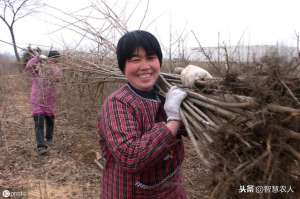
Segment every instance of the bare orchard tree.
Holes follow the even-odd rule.
[[[0,10],[1,8],[0,14],[0,18],[5,24],[8,28],[10,33],[13,46],[14,50],[15,56],[18,62],[21,60],[17,49],[16,39],[14,30],[15,24],[16,22],[25,17],[32,14],[36,11],[37,8],[41,6],[40,1],[41,0],[0,0]]]

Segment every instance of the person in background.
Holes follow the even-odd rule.
[[[181,81],[183,85],[183,86],[187,87],[192,88],[197,80],[205,80],[212,79],[213,77],[208,71],[204,69],[199,66],[193,65],[187,65],[185,68],[181,67],[176,67],[174,70],[174,72],[181,75]]]
[[[53,51],[49,51],[48,58],[44,55],[36,55],[29,60],[26,65],[25,71],[31,76],[32,80],[31,93],[31,97],[32,113],[34,121],[37,147],[37,151],[39,155],[43,155],[47,153],[48,146],[52,144],[53,140],[55,111],[56,94],[55,93],[55,85],[62,77],[62,73],[61,69],[57,65],[60,55],[58,51],[51,50]],[[44,127],[46,130],[46,135],[44,132]]]
[[[162,63],[162,54],[160,45],[155,36],[148,32],[141,30],[128,32],[121,37],[117,45],[117,54],[118,66],[128,80],[128,83],[116,91],[107,98],[102,106],[98,121],[98,132],[100,136],[100,145],[102,149],[102,154],[106,161],[102,176],[101,199],[186,199],[187,197],[181,181],[181,167],[184,157],[184,149],[181,131],[182,124],[179,110],[182,102],[187,94],[182,90],[176,87],[171,87],[167,93],[165,98],[159,94],[155,85],[159,77]]]

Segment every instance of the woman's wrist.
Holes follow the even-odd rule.
[[[169,120],[166,124],[166,125],[171,132],[171,134],[175,137],[176,137],[178,129],[179,129],[181,125],[181,121],[177,120]]]

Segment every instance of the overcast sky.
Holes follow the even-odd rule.
[[[300,0],[150,0],[147,15],[142,26],[156,35],[164,46],[168,46],[170,29],[175,40],[180,34],[186,40],[184,44],[188,47],[198,47],[192,32],[193,30],[203,46],[216,46],[218,42],[218,33],[219,35],[219,41],[228,45],[235,45],[242,38],[241,43],[247,45],[271,45],[277,43],[296,46],[296,40],[295,32],[300,32]],[[19,46],[24,47],[30,43],[60,48],[68,46],[70,49],[78,45],[83,48],[88,48],[93,45],[87,41],[78,42],[83,38],[73,31],[58,30],[60,27],[54,24],[63,24],[61,20],[54,18],[57,17],[71,21],[66,16],[45,5],[40,12],[17,22],[15,27],[16,39]],[[84,15],[84,12],[74,12],[91,4],[91,1],[85,0],[46,0],[47,4],[60,9],[68,13],[73,12]],[[106,0],[116,13],[122,13],[124,19],[128,17],[139,0]],[[142,0],[137,9],[128,22],[128,30],[137,29],[142,21],[143,15],[146,9],[146,0]],[[11,42],[10,36],[7,28],[0,20],[0,39]],[[0,42],[0,52],[11,52],[13,48]],[[84,10],[93,16],[97,16],[97,12],[88,10]],[[101,26],[95,19],[95,23],[94,27]],[[127,5],[125,9],[125,2]]]

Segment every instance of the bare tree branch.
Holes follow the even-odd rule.
[[[128,31],[127,30],[126,24],[123,24],[121,19],[120,18],[111,8],[104,0],[101,0],[101,1],[107,10],[109,12],[105,13],[100,9],[99,10],[97,6],[97,9],[98,11],[108,17],[108,19],[112,19],[114,23],[120,27],[123,32],[120,32],[123,34]]]
[[[127,24],[128,22],[136,11],[142,1],[143,0],[139,0],[135,7],[129,15],[125,21]]]
[[[47,5],[48,7],[57,11],[63,14],[76,20],[77,21],[71,22],[70,22],[61,17],[59,17],[52,15],[51,16],[65,23],[65,25],[61,25],[55,24],[61,27],[57,30],[55,32],[59,30],[66,29],[72,30],[73,31],[82,36],[84,36],[90,40],[94,41],[98,44],[98,40],[94,38],[93,37],[94,37],[98,38],[105,43],[106,46],[112,50],[116,49],[115,48],[113,44],[108,40],[99,34],[99,30],[97,30],[91,25],[85,20],[87,19],[81,19],[77,17],[72,14],[67,13],[60,9],[49,5]],[[91,35],[92,37],[89,37],[87,34],[87,33]],[[78,24],[80,22],[83,24]],[[70,28],[73,27],[75,28]]]
[[[200,50],[204,55],[208,61],[209,63],[216,71],[217,72],[219,71],[218,68],[214,62],[211,58],[211,57],[205,50],[198,39],[194,31],[192,31],[192,33],[194,36],[199,46]]]
[[[18,62],[22,61],[21,60],[17,49],[15,34],[14,29],[14,25],[17,21],[34,13],[36,7],[37,9],[38,5],[37,2],[40,0],[1,0],[0,3],[0,8],[3,7],[2,14],[0,14],[1,21],[2,20],[3,21],[9,30],[14,50],[15,56]],[[7,17],[9,11],[11,14],[11,18]],[[31,4],[28,3],[31,2],[35,2]]]
[[[148,10],[149,6],[149,0],[147,0],[147,4],[146,9],[144,13],[143,17],[140,23],[139,28],[140,29],[147,15]]]

